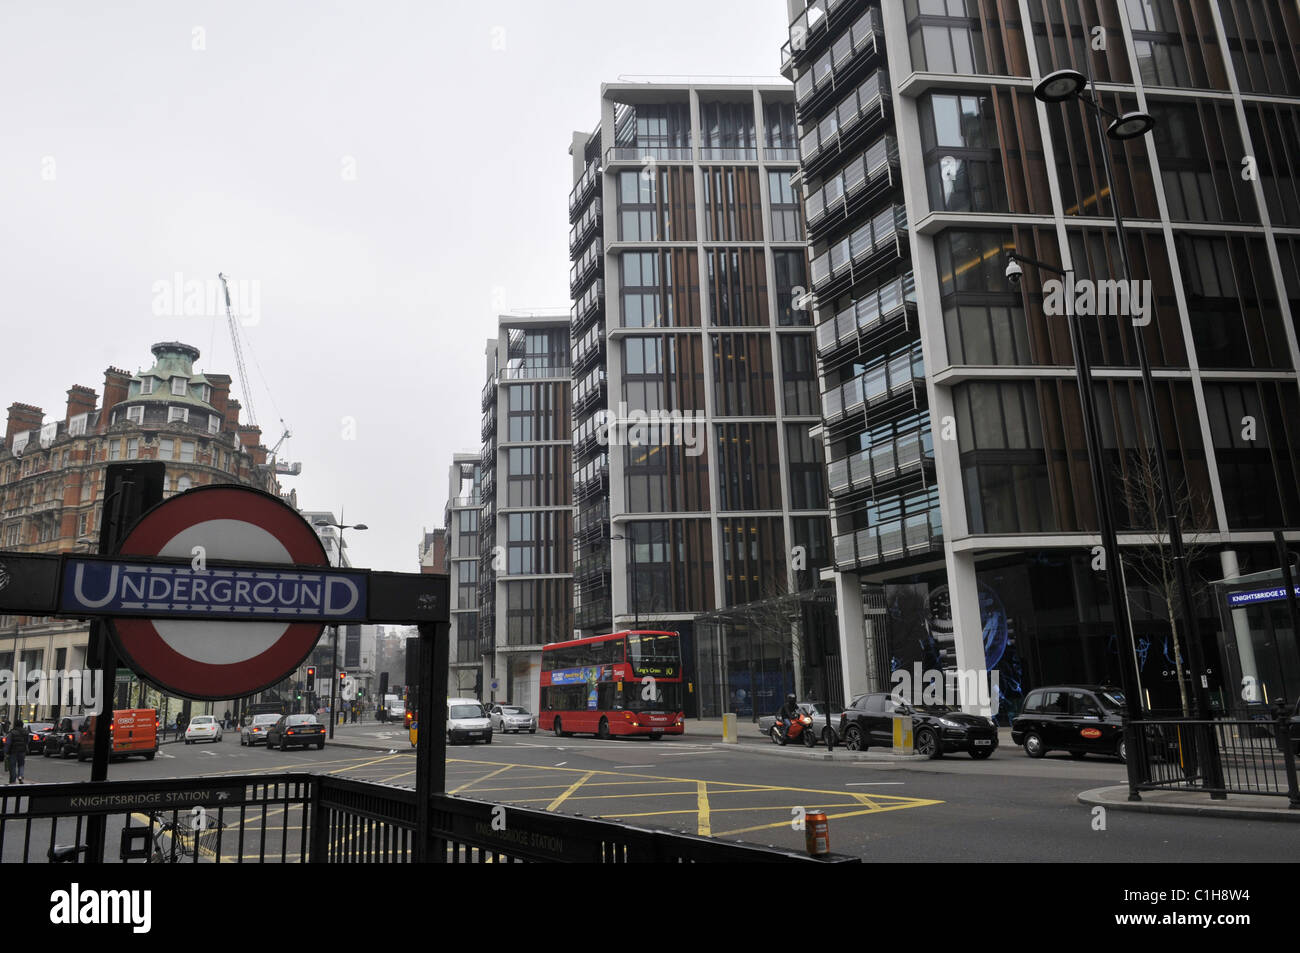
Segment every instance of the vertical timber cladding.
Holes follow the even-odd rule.
[[[660,233],[665,241],[697,241],[694,175],[690,166],[665,166],[660,168],[658,206]]]
[[[745,167],[702,168],[704,192],[706,231],[706,241],[731,241],[760,242],[764,240],[761,196],[758,169]]]
[[[732,517],[720,519],[726,591],[724,601],[726,605],[736,606],[773,598],[786,593],[786,552],[783,521],[780,517]]]

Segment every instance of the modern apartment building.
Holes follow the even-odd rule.
[[[1096,549],[1101,543],[1067,319],[1045,311],[1045,284],[1057,277],[1026,264],[1019,287],[1005,277],[1010,250],[1095,281],[1124,278],[1111,202],[1124,217],[1135,279],[1151,283],[1148,318],[1112,313],[1080,318],[1094,379],[1103,463],[1114,497],[1144,703],[1175,708],[1180,694],[1166,597],[1150,561],[1160,512],[1134,334],[1142,334],[1154,371],[1157,417],[1191,554],[1208,686],[1225,705],[1235,700],[1234,657],[1244,639],[1258,678],[1290,699],[1300,687],[1294,632],[1265,605],[1250,619],[1221,611],[1213,581],[1279,566],[1272,531],[1300,539],[1300,357],[1296,331],[1300,306],[1300,16],[1294,3],[1269,0],[790,0],[790,42],[782,52],[783,69],[795,84],[803,194],[807,210],[823,419],[833,517],[835,577],[846,688],[851,694],[887,686],[892,669],[927,668],[998,671],[1004,713],[1034,684],[1119,682],[1119,645]],[[1121,141],[1101,135],[1081,102],[1040,103],[1033,90],[1043,76],[1063,68],[1095,75],[1100,102],[1115,113],[1144,109],[1156,120],[1152,134]],[[1114,165],[1115,193],[1107,185],[1104,154]]]
[[[536,704],[542,645],[571,637],[573,630],[572,528],[573,522],[569,317],[563,315],[537,313],[500,316],[497,338],[487,341],[487,380],[482,393],[482,427],[480,541],[478,590],[480,649],[484,667],[481,699],[510,700],[526,707]]]
[[[117,460],[147,459],[167,462],[163,496],[212,483],[238,483],[278,494],[279,487],[258,427],[239,424],[240,403],[230,396],[230,376],[195,370],[199,350],[177,341],[152,346],[153,361],[147,369],[134,374],[116,367],[105,369],[102,404],[94,389],[76,384],[68,390],[65,416],[47,422],[41,407],[19,403],[10,404],[0,459],[0,549],[39,553],[96,552],[104,499],[106,465]],[[69,670],[84,667],[90,631],[85,621],[0,615],[0,669],[13,669],[21,662],[29,670]],[[22,712],[23,717],[58,714],[57,705],[44,710]],[[126,682],[121,683],[118,697],[125,703]]]
[[[455,696],[481,697],[483,660],[480,650],[479,616],[480,518],[483,501],[481,489],[482,464],[480,453],[456,453],[449,468],[447,501],[445,512],[446,571],[450,577],[449,676],[448,690]]]
[[[823,455],[811,432],[820,420],[811,313],[803,306],[808,277],[803,211],[793,180],[798,171],[792,90],[787,85],[604,84],[597,128],[572,138],[573,187],[569,198],[572,314],[575,626],[584,635],[630,628],[665,628],[682,632],[690,714],[769,706],[803,674],[793,627],[781,623],[785,638],[764,649],[730,610],[761,603],[774,606],[791,593],[814,589],[830,556]]]

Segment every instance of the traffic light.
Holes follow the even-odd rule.
[[[306,670],[306,691],[310,693],[314,692],[316,689],[316,670],[314,666],[309,666]]]
[[[345,684],[347,677],[347,673],[344,671],[340,671],[338,674],[339,683],[341,688]]]

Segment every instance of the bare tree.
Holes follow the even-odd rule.
[[[1162,603],[1171,631],[1181,703],[1184,715],[1190,715],[1192,707],[1184,674],[1184,655],[1177,608],[1181,604],[1176,563],[1171,545],[1158,465],[1151,451],[1139,451],[1129,457],[1128,466],[1119,473],[1119,485],[1133,526],[1148,536],[1141,548],[1122,552],[1123,567],[1139,579]],[[1206,494],[1192,494],[1185,481],[1173,487],[1176,515],[1180,528],[1207,526],[1211,506]],[[1211,548],[1203,535],[1185,532],[1183,536],[1184,555],[1189,568]]]

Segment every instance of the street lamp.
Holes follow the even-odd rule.
[[[1073,352],[1079,397],[1084,426],[1086,449],[1094,492],[1099,530],[1106,556],[1105,571],[1119,648],[1120,676],[1128,717],[1125,729],[1126,764],[1130,785],[1130,800],[1136,800],[1137,770],[1135,733],[1128,727],[1135,724],[1141,714],[1139,699],[1140,679],[1137,671],[1126,589],[1123,579],[1110,483],[1105,472],[1090,364],[1075,309],[1069,308],[1066,315]],[[1067,274],[1063,269],[1013,251],[1008,253],[1007,278],[1012,287],[1019,288],[1023,273],[1021,262],[1066,278]]]
[[[637,578],[637,565],[635,543],[631,535],[620,535],[609,536],[611,541],[620,540],[632,542],[631,550],[632,554],[631,564],[632,570],[632,604],[634,611],[634,629],[639,629],[639,604]]]
[[[339,627],[336,623],[334,627],[331,666],[330,716],[329,737],[332,741],[335,735],[337,692],[338,694],[338,649]],[[342,569],[343,542],[343,533],[347,528],[362,531],[369,529],[366,524],[357,524],[347,525],[333,522],[321,517],[313,521],[314,525],[322,527],[334,527],[339,531],[337,565]]]
[[[1141,379],[1158,471],[1185,632],[1188,638],[1189,659],[1193,672],[1193,686],[1197,720],[1209,720],[1210,713],[1207,689],[1203,682],[1204,663],[1177,505],[1170,476],[1165,442],[1161,430],[1150,363],[1144,336],[1135,327],[1134,336],[1140,367]],[[1091,91],[1084,93],[1085,77],[1076,70],[1061,70],[1048,74],[1035,88],[1035,97],[1046,103],[1064,102],[1074,97],[1091,110],[1095,118],[1099,137],[1122,141],[1146,134],[1154,125],[1154,119],[1147,113],[1133,110],[1120,116],[1102,105],[1097,94],[1095,78],[1089,58],[1086,82]],[[1103,141],[1101,150],[1125,281],[1132,285],[1132,269],[1124,226],[1118,204],[1109,147]],[[1103,115],[1113,118],[1109,127],[1103,130]]]

